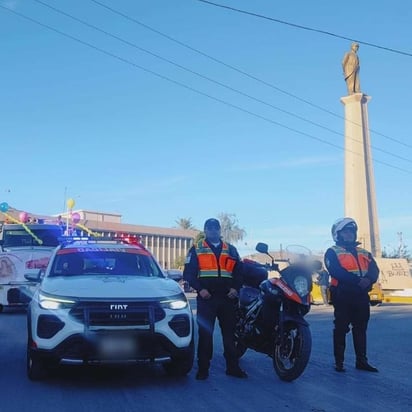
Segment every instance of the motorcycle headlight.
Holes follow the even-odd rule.
[[[306,296],[309,292],[309,286],[308,281],[305,277],[301,276],[296,276],[296,277],[294,280],[294,287],[297,293],[301,296]]]
[[[160,302],[161,306],[164,308],[175,310],[178,310],[186,308],[188,305],[188,304],[187,300],[181,299],[171,299],[167,300],[164,300]]]
[[[71,299],[62,297],[49,295],[42,292],[40,292],[38,298],[38,302],[40,307],[44,309],[54,310],[71,308],[76,302],[76,301]]]

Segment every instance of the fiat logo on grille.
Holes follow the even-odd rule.
[[[128,304],[110,304],[110,310],[126,310],[128,306]]]

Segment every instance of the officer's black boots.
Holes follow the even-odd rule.
[[[346,335],[344,334],[343,336],[340,334],[335,330],[333,330],[333,340],[334,348],[335,366],[335,370],[338,372],[345,372],[344,363],[345,341]]]
[[[196,375],[196,380],[206,380],[209,376],[209,371],[206,369],[199,369]]]
[[[378,372],[378,369],[368,363],[366,355],[366,331],[361,331],[354,329],[352,329],[353,340],[356,357],[356,369],[372,372]]]
[[[366,359],[360,360],[357,359],[356,364],[356,369],[372,372],[378,372],[378,369],[375,367],[369,364],[367,360]]]
[[[228,368],[226,371],[226,375],[227,375],[239,378],[247,378],[248,376],[246,372],[239,367],[235,367],[237,368]]]
[[[335,365],[335,370],[338,372],[344,372],[347,370],[344,367],[343,363],[340,363],[336,362]]]

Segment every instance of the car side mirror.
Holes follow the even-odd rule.
[[[42,269],[37,272],[33,273],[26,273],[24,276],[26,280],[33,282],[40,283],[44,275],[44,270]]]

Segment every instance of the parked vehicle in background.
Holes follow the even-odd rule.
[[[384,293],[381,284],[377,281],[373,286],[371,290],[370,292],[369,290],[370,304],[372,306],[377,306],[381,304],[384,300]],[[328,290],[328,300],[330,305],[332,303],[331,299],[331,295],[329,289]]]
[[[178,269],[169,269],[165,271],[167,276],[168,277],[174,280],[179,283],[183,278],[183,271],[182,271]]]
[[[380,283],[376,282],[373,286],[371,291],[369,292],[370,302],[371,306],[376,306],[382,303],[384,299],[384,295],[382,287]]]
[[[192,288],[191,290],[189,283],[183,279],[183,271],[179,269],[169,269],[165,271],[165,272],[167,276],[168,277],[176,281],[186,293],[191,292]]]
[[[168,374],[179,376],[187,374],[192,368],[194,356],[193,315],[185,294],[175,281],[166,277],[164,273],[149,251],[140,243],[130,244],[121,239],[85,238],[78,240],[69,240],[56,249],[28,308],[27,375],[32,380],[44,378],[49,369],[60,364],[120,364],[161,363]],[[31,280],[40,281],[40,277],[33,276]]]
[[[59,239],[62,235],[62,230],[60,226],[56,224],[50,224],[35,223],[31,224],[3,224],[0,236],[0,312],[5,307],[15,307],[27,305],[30,300],[35,288],[37,284],[26,279],[25,275],[37,274],[40,269],[45,269],[54,249],[59,245]]]

